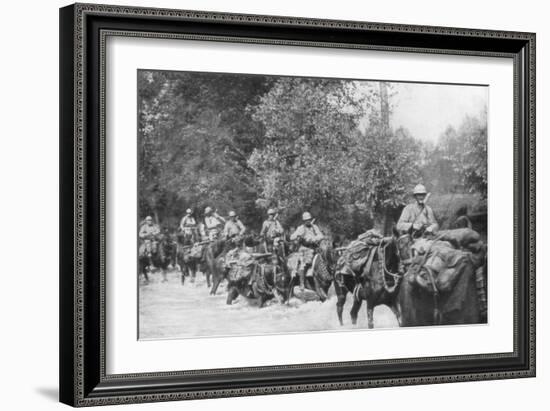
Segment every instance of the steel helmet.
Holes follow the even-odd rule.
[[[207,214],[212,212],[212,208],[208,206],[208,207],[205,208],[204,213]]]
[[[267,212],[268,215],[272,215],[276,214],[276,210],[273,208],[269,208]]]
[[[229,217],[236,217],[236,212],[232,210],[229,212]]]
[[[413,191],[413,195],[422,194],[427,194],[427,191],[424,185],[420,184],[419,184],[415,186]]]
[[[145,219],[145,221],[151,221],[154,219],[150,216],[147,216]]]
[[[312,219],[312,217],[310,213],[306,211],[306,212],[303,213],[302,218],[303,221],[307,221]]]
[[[189,207],[186,211],[187,214],[191,214],[192,212],[192,211]]]

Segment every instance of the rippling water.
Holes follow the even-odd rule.
[[[352,303],[349,294],[344,309],[344,325],[340,326],[336,313],[336,298],[332,286],[329,292],[329,299],[323,303],[316,301],[303,302],[293,297],[287,305],[282,305],[274,300],[267,302],[265,307],[259,308],[256,301],[240,297],[230,305],[226,305],[226,290],[225,283],[221,284],[215,296],[210,296],[203,274],[198,274],[196,282],[192,283],[187,279],[185,285],[181,285],[178,273],[172,272],[167,275],[168,281],[163,283],[160,274],[150,274],[150,283],[146,285],[141,283],[139,289],[139,339],[176,338],[283,333],[355,329],[367,329],[367,324],[365,303],[360,311],[357,325],[352,325],[349,314]],[[396,318],[387,306],[378,306],[374,312],[374,328],[398,327]]]

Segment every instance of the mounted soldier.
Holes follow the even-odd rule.
[[[414,187],[413,194],[415,202],[408,205],[404,208],[396,227],[401,234],[410,230],[417,237],[423,234],[434,234],[440,229],[432,209],[426,203],[428,195],[425,185],[419,184]]]
[[[303,224],[299,226],[289,239],[292,241],[297,241],[299,245],[298,251],[300,255],[300,259],[298,267],[298,273],[300,285],[300,290],[303,291],[305,287],[305,276],[312,264],[315,252],[324,236],[320,229],[314,223],[314,221],[310,213],[306,211],[302,216]]]
[[[231,242],[235,247],[239,245],[240,239],[241,241],[246,230],[242,222],[238,218],[237,213],[233,210],[229,212],[228,219],[225,224],[223,231],[223,238],[227,241]]]
[[[192,209],[188,208],[186,211],[186,215],[181,219],[179,227],[180,231],[186,236],[192,236],[196,242],[198,238],[197,231],[198,229],[197,222],[193,216]]]
[[[206,207],[205,210],[204,224],[207,237],[211,241],[216,241],[224,229],[225,219],[220,216],[210,207]]]
[[[139,252],[140,255],[146,255],[150,260],[152,256],[158,252],[158,242],[161,231],[158,225],[154,223],[151,216],[147,216],[145,219],[145,223],[140,227],[139,234],[139,238],[141,241]]]
[[[275,209],[271,208],[268,211],[268,219],[263,222],[262,228],[260,232],[260,237],[264,238],[264,244],[265,252],[272,252],[277,249],[280,242],[284,233],[284,230],[281,224],[277,218],[277,213]]]
[[[138,236],[141,242],[138,252],[139,268],[139,272],[144,275],[146,283],[149,283],[148,270],[152,271],[159,267],[162,271],[163,282],[167,282],[166,274],[166,270],[170,260],[165,253],[172,253],[169,235],[167,236],[163,235],[158,225],[154,223],[151,216],[147,216],[140,228]]]

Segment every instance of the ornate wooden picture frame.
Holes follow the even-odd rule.
[[[84,4],[76,4],[60,9],[60,205],[61,209],[60,326],[60,401],[75,406],[83,406],[345,389],[528,377],[535,377],[535,34],[530,33],[327,20]],[[508,221],[514,228],[514,347],[513,352],[399,359],[386,359],[249,367],[128,374],[106,374],[105,234],[109,223],[105,213],[106,181],[105,89],[106,85],[105,58],[106,40],[109,36],[230,42],[419,53],[506,58],[513,60],[514,114],[514,221]]]

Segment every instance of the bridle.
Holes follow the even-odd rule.
[[[403,278],[403,274],[398,271],[397,273],[392,272],[387,268],[385,256],[386,256],[386,249],[392,242],[387,242],[386,244],[380,243],[378,246],[378,262],[383,275],[382,274],[383,283],[385,290],[389,293],[393,293],[399,285],[402,278]],[[393,278],[394,282],[392,286],[388,285],[386,278],[386,274],[387,275]]]

